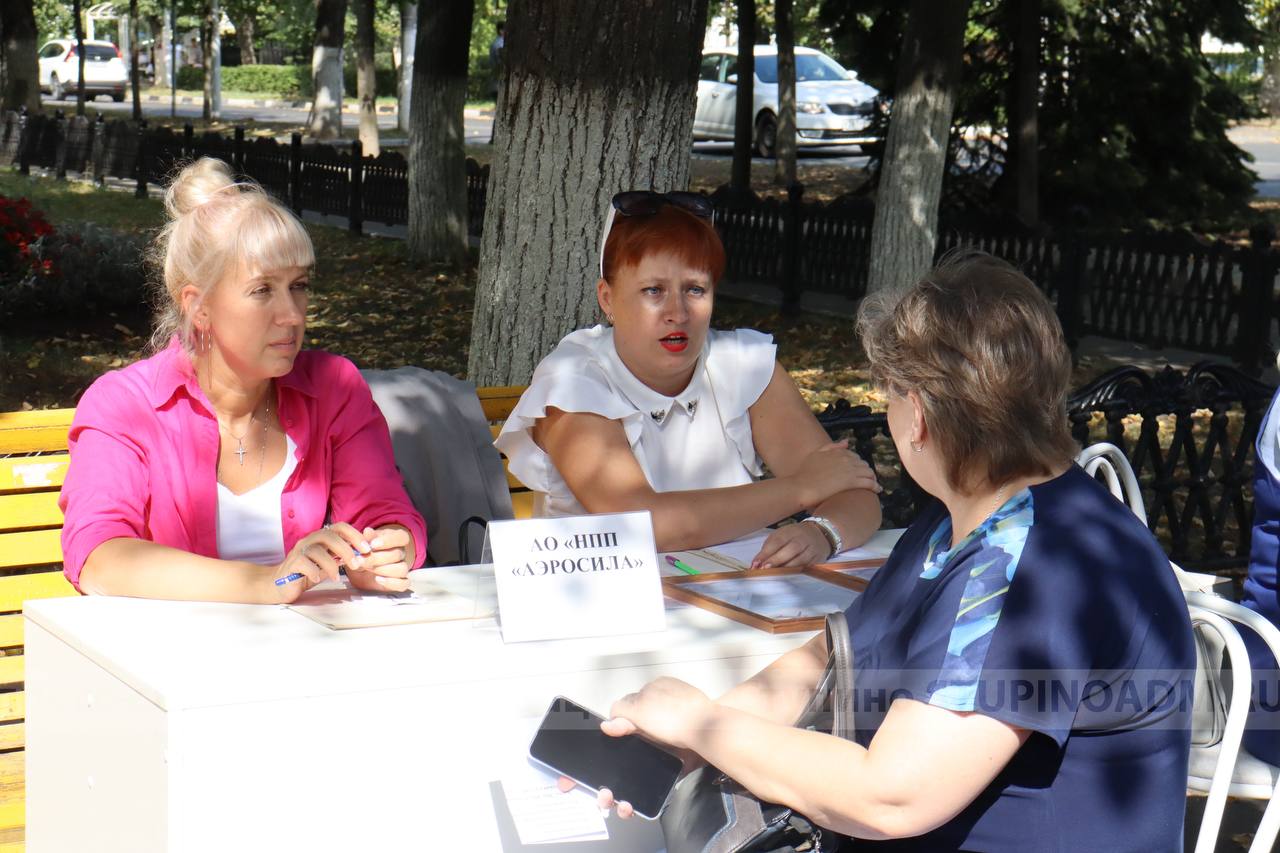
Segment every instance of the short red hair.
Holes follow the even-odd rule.
[[[718,283],[724,272],[726,261],[725,251],[717,233],[709,221],[671,204],[663,204],[655,215],[643,216],[627,216],[616,214],[603,251],[603,273],[606,280],[611,280],[620,269],[637,264],[648,254],[670,253],[690,267],[707,272],[712,285]]]

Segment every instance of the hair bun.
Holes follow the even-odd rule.
[[[236,182],[227,164],[222,160],[204,157],[183,168],[172,181],[165,194],[165,205],[170,217],[175,218],[192,212],[228,189],[236,186]]]

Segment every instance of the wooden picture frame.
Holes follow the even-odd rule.
[[[855,569],[863,572],[881,565],[880,561],[858,561],[854,563],[821,564],[808,567],[789,567],[682,576],[669,576],[662,579],[664,593],[672,599],[705,609],[754,628],[774,634],[818,630],[823,628],[826,612],[792,616],[774,615],[736,603],[716,594],[717,586],[740,595],[743,584],[760,583],[781,578],[804,578],[796,584],[821,593],[822,589],[811,586],[815,581],[836,588],[854,591],[855,595],[867,588],[868,579],[837,569]],[[842,608],[831,606],[830,611]]]

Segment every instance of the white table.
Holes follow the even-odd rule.
[[[663,673],[687,680],[714,695],[808,638],[809,634],[769,635],[694,608],[671,604],[665,633],[505,645],[493,619],[333,631],[285,608],[87,597],[28,602],[26,610],[27,850],[33,853],[80,851],[288,851],[344,853],[453,850],[482,851],[520,849],[497,780],[520,755],[552,696],[560,693],[606,713],[612,701]],[[611,842],[565,846],[575,852],[657,849],[662,842],[652,822],[610,820]],[[467,586],[484,573],[479,567],[425,570],[433,578]]]

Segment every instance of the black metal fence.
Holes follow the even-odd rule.
[[[131,121],[96,118],[32,115],[9,112],[0,121],[0,164],[12,164],[25,174],[34,166],[53,170],[60,178],[73,171],[101,183],[110,178],[136,182],[136,196],[144,197],[150,184],[162,184],[180,162],[204,156],[226,160],[237,173],[250,177],[298,213],[304,210],[346,217],[352,232],[361,233],[366,220],[399,226],[408,223],[407,161],[400,153],[387,151],[376,157],[364,157],[359,140],[343,145],[304,144],[298,133],[287,144],[266,138],[249,139],[240,127],[230,137],[211,132],[196,134],[189,124],[181,132]],[[478,236],[482,223],[489,167],[466,161],[470,232]]]
[[[1084,228],[1053,232],[1027,229],[1015,223],[942,219],[937,254],[962,245],[979,247],[1009,260],[1027,273],[1053,299],[1070,343],[1092,334],[1158,347],[1172,346],[1229,356],[1252,373],[1271,359],[1280,253],[1272,248],[1273,231],[1256,229],[1248,247],[1207,241],[1185,232],[1093,233]],[[369,220],[397,226],[408,222],[407,162],[399,152],[364,158],[358,140],[341,146],[305,145],[296,133],[290,143],[246,138],[241,127],[230,137],[212,133],[195,134],[189,125],[183,133],[126,121],[7,113],[0,128],[0,164],[13,163],[24,173],[32,166],[87,174],[101,182],[109,176],[135,182],[140,198],[151,184],[162,182],[178,161],[201,156],[221,157],[300,213],[304,210],[344,216],[357,234]],[[715,222],[728,254],[727,280],[781,285],[788,305],[797,305],[801,291],[819,292],[857,300],[867,292],[873,207],[867,200],[809,203],[798,185],[782,200],[717,191]],[[483,224],[489,168],[466,160],[469,233],[479,235]]]
[[[1117,368],[1071,393],[1066,405],[1073,435],[1082,446],[1109,440],[1125,453],[1139,480],[1147,510],[1147,522],[1173,561],[1188,569],[1241,577],[1247,567],[1253,515],[1252,487],[1257,431],[1275,390],[1228,365],[1201,362],[1184,373],[1168,368],[1151,375],[1133,366]],[[889,432],[885,413],[839,400],[817,417],[833,439],[845,438],[876,471],[884,491],[881,496],[885,528],[909,525],[930,498],[912,481],[901,464]]]

